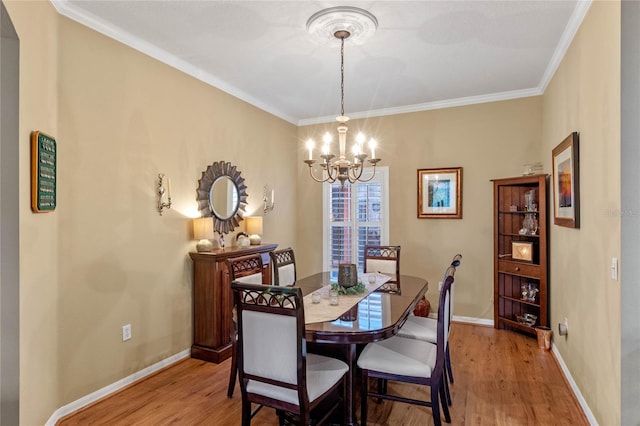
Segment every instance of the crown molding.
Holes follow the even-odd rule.
[[[89,13],[81,13],[69,6],[68,0],[50,0],[58,13],[124,44],[201,81],[288,122],[295,125],[300,126],[334,122],[336,116],[328,116],[302,119],[298,119],[253,97],[241,90],[192,65],[160,48],[137,37]],[[355,119],[377,117],[469,105],[500,101],[542,95],[546,89],[562,60],[591,5],[592,0],[580,0],[575,8],[556,49],[538,86],[534,88],[452,99],[397,107],[350,113],[350,118]]]
[[[541,93],[544,93],[566,53],[582,22],[591,5],[592,1],[590,0],[579,0],[567,24],[554,53],[538,86]]]
[[[297,119],[271,106],[264,103],[220,79],[160,48],[153,44],[147,42],[116,26],[112,25],[90,13],[81,13],[70,7],[67,0],[50,0],[59,14],[90,28],[108,37],[124,44],[201,81],[286,121],[296,125]]]
[[[380,109],[353,113],[349,113],[350,119],[359,119],[401,114],[454,107],[508,100],[536,96],[541,95],[543,92],[536,88],[527,89],[489,94],[424,103],[398,107]],[[297,126],[301,126],[326,123],[336,121],[335,115],[322,117],[298,120]]]

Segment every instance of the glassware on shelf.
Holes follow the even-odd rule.
[[[536,235],[538,228],[538,221],[534,213],[527,213],[524,218],[522,228],[519,232],[520,235]]]
[[[516,315],[516,320],[520,323],[527,326],[531,327],[535,324],[537,320],[537,316],[533,314],[527,313],[525,313],[521,315]]]
[[[528,283],[526,284],[522,284],[521,287],[521,292],[522,296],[521,300],[524,300],[530,302],[535,303],[536,299],[536,296],[539,291],[539,290],[536,285],[537,284],[532,283]]]
[[[533,189],[531,190],[526,192],[525,195],[525,207],[527,211],[536,211],[537,207],[537,205],[535,202],[535,190]]]
[[[528,289],[527,300],[530,302],[535,302],[536,300],[536,295],[539,291],[539,289],[534,285],[536,284],[529,283],[528,285]]]

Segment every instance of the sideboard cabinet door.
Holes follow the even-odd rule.
[[[277,244],[262,244],[254,246],[219,249],[209,252],[191,252],[190,256],[193,262],[194,279],[193,292],[193,344],[191,350],[191,357],[203,360],[219,363],[231,356],[232,309],[233,303],[229,277],[226,259],[257,253],[261,253],[265,267],[263,273],[263,283],[271,284],[271,269],[269,253],[277,248]]]

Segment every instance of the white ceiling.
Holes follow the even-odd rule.
[[[379,24],[376,32],[364,45],[345,44],[345,113],[353,118],[430,109],[542,94],[590,5],[590,0],[426,1],[268,1],[156,0],[152,1],[76,0],[51,0],[60,13],[162,61],[294,124],[308,124],[333,120],[340,111],[340,68],[339,41],[333,46],[320,46],[306,31],[306,22],[316,11],[333,6],[357,6],[375,14]]]

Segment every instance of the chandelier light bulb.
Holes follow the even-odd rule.
[[[375,149],[377,144],[375,139],[371,138],[369,142],[369,147],[371,151],[371,158],[373,159],[377,158],[375,156]]]
[[[365,141],[366,137],[365,136],[362,132],[359,132],[356,137],[356,141],[358,144],[358,145],[362,146]]]
[[[332,140],[332,137],[330,133],[328,132],[326,132],[323,137],[323,143],[324,141],[325,145],[329,145]]]
[[[308,150],[309,156],[309,160],[312,160],[313,158],[314,141],[312,139],[308,139],[306,143],[306,146]]]

